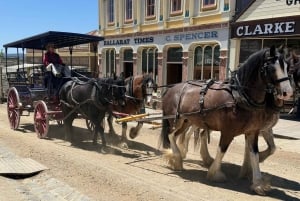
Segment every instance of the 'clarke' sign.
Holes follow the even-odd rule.
[[[242,36],[246,36],[265,35],[283,34],[286,33],[294,33],[295,31],[295,22],[293,21],[289,22],[281,22],[262,24],[258,24],[255,26],[245,25],[247,26],[238,26],[236,30],[236,35],[240,37]]]
[[[300,32],[299,28],[300,28],[299,24],[297,20],[293,19],[282,21],[278,19],[274,19],[272,20],[251,21],[249,22],[237,23],[232,26],[232,36],[236,38],[245,37],[266,36],[284,35],[299,34]]]

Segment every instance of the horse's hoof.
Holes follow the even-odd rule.
[[[259,182],[256,183],[251,186],[251,189],[255,191],[257,194],[262,195],[263,195],[263,196],[267,194],[265,193],[271,190],[270,179],[271,178],[265,178]]]
[[[226,175],[221,171],[216,171],[214,174],[209,171],[208,170],[207,179],[211,180],[209,181],[220,182],[225,182],[227,179]]]
[[[164,158],[167,162],[167,163],[172,170],[177,171],[182,171],[183,169],[183,162],[181,158],[182,157],[177,157],[172,154],[173,153],[167,153],[169,154],[164,154]]]
[[[101,148],[100,151],[102,154],[107,154],[108,152],[108,148],[105,146]]]
[[[136,138],[137,134],[137,132],[135,128],[131,128],[129,134],[130,138],[132,139]]]
[[[120,148],[124,149],[128,149],[129,148],[127,143],[125,142],[121,142],[119,145]]]
[[[261,187],[263,186],[253,186],[250,188],[258,194],[258,195],[265,196],[266,194],[263,188]]]

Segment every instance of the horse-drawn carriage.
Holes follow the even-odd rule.
[[[17,67],[15,71],[7,70],[11,67],[8,66],[6,60],[6,73],[9,86],[7,97],[7,110],[10,127],[15,130],[19,127],[21,116],[28,115],[33,111],[34,121],[34,127],[38,137],[42,138],[47,136],[49,129],[49,121],[55,120],[60,125],[64,119],[58,94],[59,90],[64,83],[71,78],[59,77],[55,77],[51,71],[47,71],[43,65],[32,64],[31,73],[27,72],[25,67],[24,50],[32,49],[33,57],[35,57],[34,50],[42,51],[42,58],[44,55],[44,50],[46,45],[50,43],[55,45],[56,48],[69,47],[70,53],[70,67],[72,74],[72,78],[76,77],[81,80],[88,80],[92,77],[85,76],[91,73],[79,73],[73,69],[72,60],[72,54],[73,46],[84,44],[93,44],[95,51],[95,59],[96,55],[97,45],[99,41],[103,40],[103,37],[74,33],[50,31],[45,33],[44,33],[10,43],[4,45],[6,54],[9,47],[10,48],[16,48],[18,53],[20,47],[23,51],[23,65],[18,63]]]

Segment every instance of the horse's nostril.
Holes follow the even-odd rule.
[[[287,92],[283,92],[283,96],[287,96]]]

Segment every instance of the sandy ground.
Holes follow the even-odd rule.
[[[75,128],[74,133],[79,143],[73,144],[64,140],[64,129],[53,122],[48,139],[38,139],[33,128],[33,115],[21,117],[20,129],[14,131],[9,128],[6,111],[6,104],[1,104],[0,109],[0,146],[4,147],[21,157],[29,157],[50,168],[30,178],[18,180],[0,177],[0,200],[54,200],[50,197],[43,199],[31,199],[34,193],[47,194],[49,186],[42,186],[33,190],[31,196],[28,192],[31,187],[29,182],[38,181],[48,181],[52,178],[65,184],[86,196],[91,200],[141,200],[145,201],[164,200],[246,200],[300,200],[300,165],[299,140],[282,138],[276,138],[274,142],[278,145],[277,152],[259,166],[264,176],[271,178],[272,189],[267,196],[258,196],[250,190],[250,181],[246,179],[238,179],[238,173],[243,159],[244,141],[243,135],[234,139],[223,161],[222,168],[229,179],[223,183],[210,182],[206,178],[207,168],[203,167],[199,152],[193,150],[192,143],[187,157],[184,163],[184,171],[176,172],[169,169],[157,148],[158,137],[161,130],[151,130],[148,126],[144,126],[139,136],[134,140],[129,141],[129,149],[123,149],[118,146],[118,139],[106,133],[109,149],[107,154],[101,154],[101,142],[97,145],[92,145],[92,136],[86,128],[85,121],[81,119],[76,120],[74,124]],[[209,147],[212,157],[215,154],[219,136],[217,132],[212,135]],[[116,131],[120,133],[121,125],[115,124]],[[267,148],[261,139],[260,149]]]

